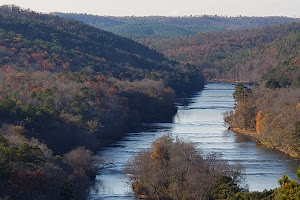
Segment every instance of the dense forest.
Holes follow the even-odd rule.
[[[296,36],[300,29],[300,23],[291,23],[293,24],[288,24],[261,28],[237,31],[229,31],[218,33],[201,33],[186,37],[181,37],[164,40],[145,40],[143,43],[150,47],[159,51],[169,58],[184,63],[190,63],[203,70],[207,79],[223,79],[236,81],[240,80],[259,81],[263,73],[265,73],[269,66],[275,65],[287,56],[290,53],[285,51],[297,51],[296,46],[291,46],[292,40],[298,40],[293,36]],[[273,48],[272,55],[266,55],[263,51]],[[290,45],[290,48],[285,48],[285,45]],[[279,39],[286,40],[280,42]],[[270,47],[266,47],[265,45],[271,45]],[[279,47],[281,52],[277,52]],[[281,55],[274,54],[276,53]]]
[[[242,30],[267,26],[283,24],[295,22],[299,22],[300,19],[296,18],[280,17],[232,17],[210,16],[207,15],[199,16],[171,17],[158,16],[140,17],[130,16],[126,17],[104,16],[98,16],[85,14],[65,13],[51,13],[59,16],[74,19],[96,27],[105,30],[112,32],[118,35],[136,40],[144,40],[148,38],[156,39],[169,38],[192,35],[201,32],[219,32],[229,30]]]
[[[203,76],[195,67],[189,64],[184,65],[167,59],[161,54],[138,43],[101,30],[77,21],[39,13],[22,9],[16,6],[1,6],[0,11],[0,123],[0,197],[7,199],[83,199],[86,194],[86,189],[98,170],[110,164],[110,160],[100,158],[94,155],[92,151],[100,148],[121,136],[127,130],[135,128],[145,122],[170,121],[176,112],[174,98],[178,95],[185,95],[195,90],[203,87]],[[101,163],[99,167],[95,167],[94,162]]]

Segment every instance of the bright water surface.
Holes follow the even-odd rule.
[[[245,168],[245,179],[251,191],[260,191],[273,188],[278,187],[278,179],[285,173],[294,178],[300,161],[292,158],[282,153],[265,148],[259,145],[251,138],[229,131],[223,121],[223,117],[222,113],[233,108],[234,102],[232,95],[234,90],[234,85],[230,84],[207,84],[205,89],[195,94],[192,98],[188,99],[191,103],[186,106],[178,105],[178,112],[172,123],[147,124],[145,130],[134,133],[130,133],[121,140],[100,151],[99,155],[112,157],[115,167],[103,170],[96,178],[96,184],[91,188],[89,199],[119,200],[135,200],[134,196],[130,186],[126,181],[123,170],[128,160],[136,153],[146,148],[150,148],[152,142],[158,138],[166,134],[171,134],[195,143],[198,148],[202,151],[204,155],[210,152],[219,152],[223,154],[223,158],[231,162],[240,162]]]

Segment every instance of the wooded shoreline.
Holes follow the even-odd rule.
[[[294,158],[300,158],[300,155],[298,154],[294,154],[288,151],[283,147],[277,147],[272,145],[263,139],[256,131],[243,129],[236,127],[229,127],[228,129],[238,134],[240,134],[252,137],[252,138],[256,139],[256,142],[264,146],[265,147],[269,148],[273,150],[282,152]]]

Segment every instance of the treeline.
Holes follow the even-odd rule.
[[[244,186],[242,168],[238,165],[230,165],[221,158],[219,154],[215,153],[203,157],[194,145],[179,138],[174,139],[171,135],[166,135],[153,142],[151,149],[145,150],[140,152],[129,161],[126,169],[128,174],[128,179],[132,182],[132,187],[137,197],[144,199],[161,200],[159,199],[178,200],[182,200],[186,199],[193,200],[277,200],[285,200],[300,199],[300,186],[299,182],[292,180],[286,175],[279,179],[279,183],[280,187],[269,190],[265,190],[261,192],[249,192]],[[300,180],[299,170],[298,169],[297,174]]]
[[[186,95],[203,87],[204,77],[193,65],[183,65],[167,59],[161,54],[135,42],[75,21],[54,16],[37,13],[14,6],[1,6],[0,11],[0,143],[0,198],[11,199],[83,199],[87,193],[87,189],[98,170],[110,164],[109,158],[103,159],[93,155],[92,151],[102,147],[122,136],[124,132],[140,126],[142,122],[162,122],[171,121],[176,111],[174,100],[177,95]]]
[[[98,28],[112,32],[118,35],[136,40],[144,40],[148,38],[156,39],[171,38],[182,36],[193,35],[200,32],[219,32],[229,30],[242,30],[267,26],[283,24],[288,23],[297,22],[300,20],[295,18],[279,17],[231,17],[211,16],[207,15],[199,16],[172,17],[156,16],[143,17],[129,16],[125,17],[103,16],[98,16],[85,14],[67,13],[52,13],[55,15],[80,21]]]
[[[143,21],[135,23],[131,23],[118,26],[111,27],[108,31],[113,32],[113,33],[118,35],[136,40],[143,40],[150,37],[153,38],[160,39],[165,38],[169,38],[183,36],[195,34],[196,32],[187,28],[175,25],[173,25],[166,23],[161,23],[154,21],[149,21],[151,20],[144,22]]]
[[[280,150],[295,157],[300,157],[300,101],[299,103],[300,92],[300,88],[285,88],[271,89],[260,86],[254,86],[251,90],[240,84],[236,86],[237,104],[235,108],[235,112],[226,113],[225,120],[230,123],[230,126],[236,130],[241,132],[248,131],[255,131],[254,136],[258,138],[261,143],[271,148]]]

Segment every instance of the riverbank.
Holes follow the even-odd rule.
[[[257,138],[264,146],[284,152],[292,157],[299,158],[300,154],[299,134],[300,128],[300,112],[297,112],[297,106],[299,103],[300,90],[293,87],[287,88],[273,89],[262,86],[247,87],[241,84],[237,84],[234,93],[235,104],[234,111],[228,111],[224,113],[224,120],[232,127],[237,128],[235,127],[241,128],[241,130],[237,129],[237,132],[241,132],[247,135],[250,134]],[[257,131],[257,133],[249,133],[248,130]],[[246,130],[246,134],[244,130]]]
[[[274,145],[268,142],[261,137],[256,131],[243,129],[235,127],[230,127],[227,129],[231,130],[236,133],[245,135],[250,136],[256,139],[256,142],[264,146],[273,150],[279,151],[289,155],[290,156],[294,158],[300,158],[300,154],[296,152],[292,151],[289,150],[283,147],[274,146]]]
[[[97,175],[95,185],[90,188],[88,200],[107,199],[135,200],[131,186],[124,179],[124,168],[130,159],[140,151],[149,148],[154,140],[167,134],[195,143],[196,147],[202,152],[204,156],[214,152],[221,152],[223,159],[233,162],[237,162],[244,166],[245,170],[245,180],[249,186],[249,191],[260,191],[272,189],[278,187],[278,180],[284,173],[292,178],[298,168],[299,161],[277,151],[273,151],[265,148],[258,148],[257,144],[249,137],[228,132],[224,126],[223,116],[222,113],[234,107],[234,101],[232,95],[234,88],[234,84],[222,84],[216,83],[205,85],[205,89],[200,92],[197,92],[188,99],[188,104],[179,102],[177,115],[173,118],[173,123],[155,123],[146,124],[145,128],[132,132],[126,133],[123,137],[107,147],[100,150],[97,154],[112,160],[115,165],[113,167],[104,169]]]
[[[232,80],[228,79],[209,79],[205,81],[207,84],[214,83],[222,83],[220,84],[225,83],[234,84],[239,83],[252,85],[254,83],[250,81],[241,80],[237,80],[231,79]]]

